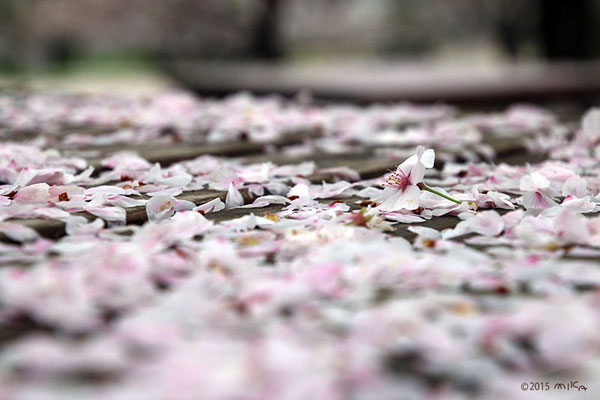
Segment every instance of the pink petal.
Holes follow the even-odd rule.
[[[523,206],[527,209],[544,209],[552,207],[557,204],[554,201],[542,193],[538,191],[534,192],[530,191],[523,194],[523,202],[522,200]]]
[[[33,185],[27,186],[19,190],[14,197],[13,201],[19,203],[44,203],[50,200],[49,188],[48,184],[44,183],[39,183]]]

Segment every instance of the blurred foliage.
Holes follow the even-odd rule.
[[[183,57],[210,59],[235,59],[246,58],[304,60],[336,57],[397,58],[428,58],[437,60],[442,56],[473,62],[479,58],[498,59],[538,59],[547,53],[548,39],[553,34],[568,37],[566,47],[580,45],[582,57],[600,55],[599,30],[600,0],[444,0],[298,0],[0,0],[0,69],[14,71],[20,68],[37,70],[68,71],[80,60],[88,58],[91,64],[102,65],[104,59],[160,60]],[[585,19],[566,25],[552,22],[548,32],[542,30],[544,12],[552,2],[561,5],[577,15],[578,10],[585,10]],[[578,25],[585,25],[584,33],[567,34],[578,29]],[[570,53],[568,48],[558,52]]]

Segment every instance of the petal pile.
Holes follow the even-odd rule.
[[[167,93],[152,99],[92,97],[75,100],[67,95],[31,94],[17,101],[8,94],[0,95],[0,134],[7,139],[0,146],[0,386],[0,399],[272,399],[523,398],[522,382],[568,383],[575,380],[593,392],[600,354],[600,140],[600,111],[590,110],[573,133],[550,111],[531,106],[514,106],[501,113],[460,116],[454,108],[443,106],[303,106],[277,99],[238,95],[222,100],[197,99],[185,93]],[[206,155],[162,165],[131,151],[116,151],[93,165],[81,147],[138,142],[162,145],[178,142],[210,143],[240,141],[267,143],[303,129],[320,129],[322,136],[283,147],[280,153],[244,158]],[[546,154],[545,161],[516,164],[484,161],[495,156],[491,142],[518,138],[535,154]],[[358,168],[333,163],[340,154],[354,156],[369,149],[376,159],[399,164],[392,172],[362,180]],[[42,135],[16,143],[9,138],[39,129]],[[100,127],[101,133],[62,133],[87,126]],[[52,236],[40,228],[55,225],[64,232]]]

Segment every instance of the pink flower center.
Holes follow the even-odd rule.
[[[411,184],[410,177],[410,173],[407,177],[402,171],[398,172],[394,172],[389,176],[384,184],[385,185],[392,187],[401,189],[403,192]]]

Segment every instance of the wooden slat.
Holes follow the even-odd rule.
[[[163,166],[167,166],[176,162],[195,158],[203,155],[224,156],[239,156],[264,152],[268,146],[278,147],[302,143],[305,140],[321,136],[322,132],[317,129],[285,133],[277,140],[266,143],[243,141],[220,143],[206,143],[202,144],[181,142],[168,144],[138,144],[128,145],[118,144],[107,146],[98,146],[84,147],[73,150],[66,148],[59,148],[66,156],[89,153],[94,153],[98,155],[88,159],[89,166],[101,167],[101,160],[111,155],[125,150],[137,153],[143,158],[152,163],[158,162]]]
[[[463,105],[474,105],[478,107],[534,100],[540,102],[568,99],[580,102],[583,98],[594,99],[600,94],[600,62],[531,63],[511,64],[492,66],[462,65],[458,67],[442,66],[435,64],[392,62],[353,63],[348,61],[316,64],[274,64],[255,62],[234,63],[191,60],[181,60],[168,63],[167,68],[179,82],[198,93],[205,95],[226,95],[245,90],[260,94],[276,93],[291,96],[306,90],[318,99],[329,99],[363,103],[399,101],[423,102],[430,103],[440,101]]]

